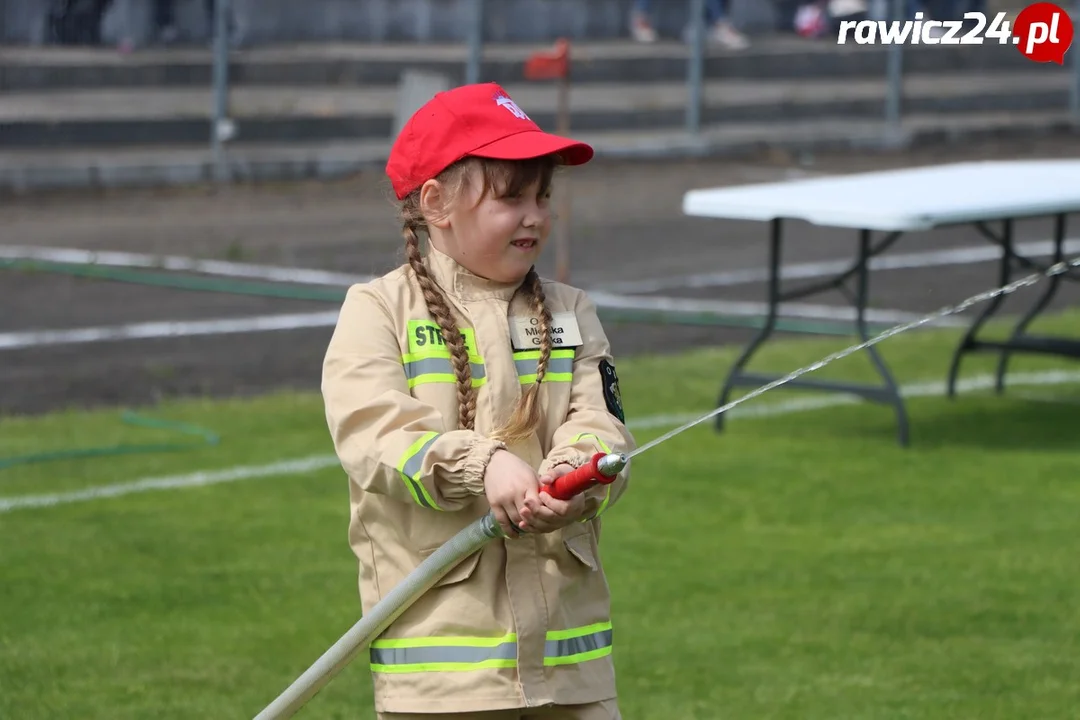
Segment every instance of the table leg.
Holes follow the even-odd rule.
[[[995,380],[995,388],[998,395],[1004,392],[1004,378],[1011,353],[1021,342],[1030,323],[1049,305],[1056,293],[1064,274],[1059,274],[1051,277],[1043,293],[1029,310],[1018,322],[1010,335],[1009,339],[1001,350]],[[1055,216],[1054,252],[1053,263],[1058,263],[1064,260],[1064,246],[1066,230],[1066,217],[1063,213]]]
[[[737,359],[725,380],[718,399],[718,407],[727,405],[733,388],[743,386],[760,386],[776,380],[779,376],[745,371],[745,367],[755,352],[769,337],[776,327],[780,303],[828,289],[840,288],[846,279],[854,277],[857,283],[854,297],[849,292],[848,297],[854,305],[856,333],[863,342],[870,339],[866,318],[869,290],[870,259],[895,241],[900,233],[894,233],[877,246],[871,244],[871,231],[863,230],[860,235],[858,257],[855,263],[837,278],[786,292],[782,291],[780,279],[780,262],[782,235],[780,220],[773,220],[769,252],[768,313],[762,328]],[[788,387],[803,388],[857,395],[872,401],[892,405],[896,411],[899,425],[898,440],[905,448],[909,443],[909,429],[907,415],[896,382],[875,347],[868,347],[867,352],[884,382],[884,386],[836,381],[799,378],[786,383]],[[721,413],[715,420],[717,431],[723,428],[725,415]]]
[[[1000,295],[993,299],[967,330],[953,357],[948,376],[947,393],[949,397],[955,397],[955,386],[962,354],[979,351],[999,353],[999,360],[995,377],[995,390],[1000,394],[1004,389],[1004,377],[1011,355],[1016,352],[1035,353],[1080,359],[1080,340],[1057,337],[1034,336],[1026,333],[1027,328],[1051,302],[1065,274],[1057,274],[1049,279],[1048,286],[1029,311],[1018,321],[1009,337],[1003,341],[979,340],[977,336],[980,329],[999,307],[1005,296]],[[1016,255],[1013,241],[1011,220],[1006,220],[1003,235],[1000,239],[1003,250],[999,272],[999,286],[1010,284],[1013,267],[1020,265],[1036,267],[1026,258]],[[1064,261],[1065,224],[1066,214],[1055,215],[1054,263]],[[983,230],[991,240],[999,240]]]
[[[859,269],[857,277],[856,308],[856,330],[861,341],[866,342],[871,338],[867,328],[865,314],[868,305],[869,285],[869,264],[872,254],[871,231],[863,229],[860,233],[859,250]],[[909,444],[909,424],[905,407],[897,384],[892,374],[875,346],[871,346],[865,349],[887,388],[888,397],[896,412],[898,424],[898,440],[900,445],[906,448]]]
[[[962,357],[965,353],[975,350],[978,346],[977,335],[984,325],[996,311],[1004,299],[1004,295],[999,295],[990,301],[968,328],[956,349],[950,364],[947,380],[947,397],[951,398],[955,397],[956,383]],[[1008,285],[1011,281],[1012,266],[1014,259],[1013,234],[1013,219],[1005,219],[1003,223],[1001,241],[1003,252],[999,266],[998,287]]]
[[[729,401],[730,394],[740,379],[743,369],[760,346],[774,331],[781,299],[780,290],[780,263],[783,226],[781,218],[771,220],[769,252],[768,305],[767,316],[763,325],[757,334],[737,358],[724,383],[718,398],[717,407],[721,407]],[[715,419],[715,428],[722,431],[726,414],[721,412]]]

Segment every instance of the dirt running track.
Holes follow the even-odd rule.
[[[119,250],[314,268],[361,274],[383,273],[403,261],[389,194],[380,176],[370,174],[333,184],[308,183],[276,186],[127,191],[105,194],[68,193],[0,199],[0,245]],[[763,266],[765,259],[766,225],[684,218],[680,211],[682,194],[692,188],[958,160],[1080,156],[1080,138],[886,155],[772,156],[737,161],[597,162],[566,177],[574,189],[572,283],[597,289],[612,283]],[[0,350],[0,414],[36,413],[68,406],[143,405],[165,396],[200,394],[251,394],[282,387],[316,389],[330,327],[168,339],[110,341]],[[136,322],[209,319],[337,310],[327,303],[176,290],[44,274],[0,271],[0,332],[109,326]],[[871,278],[873,307],[927,312],[996,285],[993,263],[881,272]],[[617,355],[666,351],[690,345],[745,341],[750,330],[612,324],[608,329]],[[785,263],[849,258],[855,245],[855,233],[791,224]],[[909,235],[894,247],[893,254],[987,243],[970,228]],[[732,300],[764,300],[763,284],[695,290],[667,289],[664,294]],[[1018,241],[1049,238],[1050,222],[1025,221],[1017,225]],[[1066,283],[1056,306],[1073,305],[1080,296],[1075,283]],[[1070,236],[1080,236],[1080,217],[1070,217]],[[551,275],[553,251],[549,246],[542,272]],[[838,303],[838,298],[819,298],[807,301]]]

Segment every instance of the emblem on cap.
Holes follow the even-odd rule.
[[[528,120],[528,116],[508,95],[503,92],[495,93],[494,99],[498,105],[505,108],[518,118]]]

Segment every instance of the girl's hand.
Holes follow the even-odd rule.
[[[560,500],[552,497],[546,493],[538,493],[535,497],[525,502],[518,510],[521,521],[518,526],[522,531],[545,533],[559,529],[579,520],[583,517],[585,508],[584,494],[580,493],[569,500]],[[557,478],[566,474],[575,468],[567,464],[563,464],[556,467],[539,479],[540,485],[549,485]]]
[[[521,531],[520,526],[523,520],[518,509],[537,502],[539,485],[539,480],[535,470],[524,461],[507,450],[497,450],[492,456],[485,471],[484,480],[486,498],[504,534],[509,538],[515,538]]]

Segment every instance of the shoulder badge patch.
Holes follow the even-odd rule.
[[[605,402],[609,412],[621,422],[625,423],[624,411],[618,377],[614,365],[606,359],[602,359],[599,365]]]

